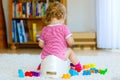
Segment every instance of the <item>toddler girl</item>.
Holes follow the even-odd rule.
[[[58,2],[54,2],[50,4],[46,11],[45,22],[48,25],[46,26],[42,29],[42,30],[40,34],[40,38],[39,45],[42,49],[41,56],[42,59],[46,58],[47,56],[52,55],[56,56],[61,59],[63,60],[67,60],[67,58],[72,62],[71,64],[73,68],[77,70],[79,72],[81,71],[81,67],[80,62],[77,58],[73,51],[71,50],[73,49],[67,48],[72,46],[74,41],[72,37],[72,34],[68,28],[64,23],[66,16],[66,11],[65,6]]]

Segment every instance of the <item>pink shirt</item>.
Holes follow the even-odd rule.
[[[49,55],[54,55],[62,59],[63,60],[65,60],[66,59],[65,52],[67,49],[67,44],[66,39],[72,35],[70,31],[66,25],[62,24],[56,24],[54,25],[49,25],[43,28],[42,32],[40,34],[40,41],[44,43],[44,48],[42,50],[41,58],[43,59]]]

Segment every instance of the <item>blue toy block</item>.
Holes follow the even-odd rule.
[[[98,69],[94,68],[90,68],[90,70],[94,70],[96,74],[97,72],[98,74]]]
[[[19,69],[18,72],[20,78],[24,78],[24,74],[22,69]]]
[[[87,72],[87,75],[91,75],[91,71],[89,69]]]
[[[98,73],[98,69],[97,70],[96,68],[95,73]]]
[[[87,75],[87,71],[85,69],[83,72],[83,75]]]
[[[90,68],[90,70],[96,70],[96,68]]]
[[[91,74],[90,70],[84,70],[83,73],[83,75],[91,75]]]
[[[73,69],[70,69],[69,72],[71,76],[76,76],[80,74],[75,70]]]

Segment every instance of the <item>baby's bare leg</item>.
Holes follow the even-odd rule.
[[[75,65],[79,63],[80,61],[79,60],[75,54],[72,49],[68,48],[65,54],[66,54],[66,57],[69,58],[70,61]]]

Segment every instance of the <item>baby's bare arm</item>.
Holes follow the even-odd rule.
[[[44,43],[40,41],[39,42],[39,47],[43,48],[44,47]]]
[[[71,36],[67,38],[67,43],[70,48],[74,43],[74,40],[72,36]]]

